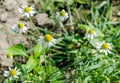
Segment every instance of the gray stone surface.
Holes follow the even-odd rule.
[[[13,26],[18,22],[19,22],[22,17],[21,17],[22,15],[18,12],[18,8],[23,5],[28,5],[28,0],[3,0],[5,1],[0,0],[0,5],[1,3],[0,8],[0,64],[2,67],[7,66],[12,66],[13,64],[13,60],[11,59],[9,59],[5,56],[7,55],[5,50],[10,46],[12,46],[12,45],[20,43],[27,44],[26,38],[25,37],[21,35],[17,35],[12,32],[11,27]]]
[[[36,20],[38,25],[42,26],[46,24],[48,24],[53,25],[54,23],[49,17],[48,19],[48,15],[45,13],[40,13],[35,16],[35,20]]]

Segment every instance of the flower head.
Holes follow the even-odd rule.
[[[12,53],[8,53],[7,55],[7,59],[8,58],[12,59],[13,57]]]
[[[85,35],[86,38],[91,39],[92,39],[97,36],[96,32],[92,29],[90,29]]]
[[[40,36],[39,41],[41,43],[46,47],[48,47],[52,46],[56,43],[56,39],[55,39],[49,34],[47,34],[43,37],[44,36]]]
[[[56,18],[60,21],[64,21],[69,18],[67,11],[66,13],[65,10],[63,10],[59,12],[56,12]]]
[[[97,47],[99,51],[105,53],[105,55],[108,55],[106,54],[111,53],[112,48],[112,44],[111,43],[107,43],[103,41],[104,42],[97,43],[98,46]]]
[[[10,77],[10,81],[12,78],[18,78],[18,75],[22,74],[21,73],[19,68],[18,70],[16,66],[14,69],[11,69],[9,66],[9,71],[4,71],[4,76],[6,77]]]
[[[23,22],[20,22],[18,23],[12,27],[13,31],[15,31],[17,33],[25,33],[27,29],[27,28]]]
[[[35,15],[35,11],[32,5],[31,7],[28,6],[22,6],[17,10],[22,14],[24,15],[22,16],[25,16],[29,18],[31,15],[32,17],[34,13]]]

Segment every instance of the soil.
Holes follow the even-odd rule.
[[[18,12],[18,8],[23,5],[24,5],[24,6],[29,4],[30,5],[34,5],[35,7],[34,2],[36,5],[37,1],[38,0],[19,0],[21,1],[17,0],[0,0],[0,39],[1,37],[0,44],[0,65],[3,66],[12,66],[12,60],[10,60],[6,58],[6,54],[5,49],[12,45],[20,43],[25,44],[27,44],[28,43],[26,38],[22,35],[18,34],[15,34],[11,29],[11,27],[15,25],[16,23],[20,21],[24,21],[27,25],[28,28],[33,28],[28,18],[27,20],[23,18],[21,14]],[[52,24],[53,26],[54,22],[49,18],[48,19],[48,15],[45,13],[40,13],[36,14],[33,18],[37,25],[42,26],[46,25],[47,24]],[[11,62],[8,62],[9,61]]]

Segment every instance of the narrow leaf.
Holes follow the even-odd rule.
[[[29,72],[35,68],[39,62],[37,58],[36,60],[33,56],[30,56],[27,62],[26,66],[27,72]]]
[[[42,44],[37,44],[34,49],[34,55],[36,58],[42,54],[43,53]]]

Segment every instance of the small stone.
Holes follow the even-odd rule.
[[[0,65],[3,66],[12,66],[13,65],[13,61],[14,60],[10,59],[7,58],[5,50],[0,50]]]
[[[19,7],[23,5],[24,6],[28,5],[28,1],[30,0],[14,0],[18,3]]]
[[[49,17],[48,19],[48,15],[45,13],[39,13],[41,14],[37,14],[34,19],[35,19],[38,25],[42,26],[46,24],[48,24],[53,25],[54,23]]]
[[[20,35],[15,36],[13,35],[9,35],[11,34],[8,35],[6,40],[8,41],[9,46],[10,46],[21,43],[24,45],[27,45],[28,43],[25,37]]]
[[[120,10],[117,14],[117,16],[120,16]]]
[[[0,39],[3,41],[0,41],[0,49],[4,49],[9,47],[9,46],[6,40],[7,35],[4,33],[0,33]],[[0,30],[1,30],[1,29],[0,28]]]
[[[5,22],[7,20],[8,14],[7,12],[2,12],[0,16],[0,21]]]
[[[5,8],[8,10],[16,9],[18,6],[17,2],[15,1],[17,0],[5,0],[3,4],[4,4]]]
[[[10,28],[15,25],[15,24],[19,22],[19,18],[16,16],[13,17],[10,13],[11,16],[8,16],[8,19],[6,21],[6,25],[10,27]]]
[[[25,37],[24,36],[11,34],[10,33],[11,29],[10,31],[9,28],[4,26],[5,25],[0,25],[0,32],[1,30],[0,35],[1,40],[0,43],[0,64],[2,67],[5,66],[12,66],[13,64],[13,60],[8,58],[7,59],[7,54],[6,49],[11,46],[17,44],[22,43],[23,45],[27,45],[28,43]]]

